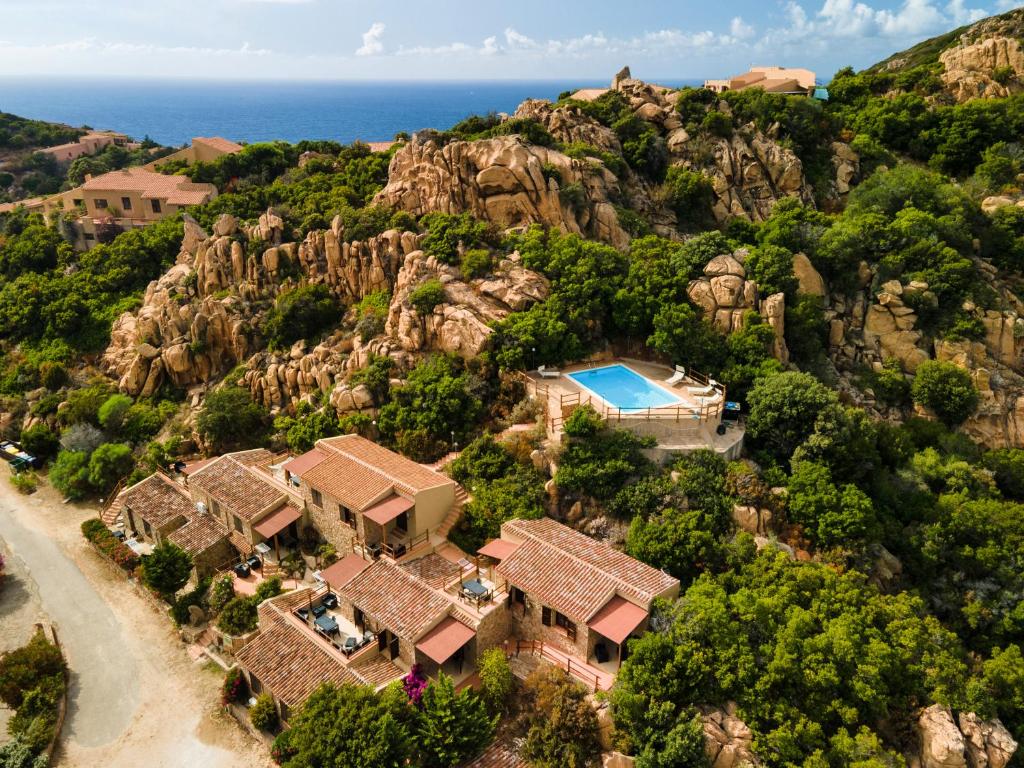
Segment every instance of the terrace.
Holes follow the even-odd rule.
[[[654,437],[661,453],[685,453],[707,448],[729,458],[737,456],[742,445],[743,429],[733,416],[738,415],[727,399],[725,386],[699,372],[628,358],[619,358],[610,361],[575,364],[556,371],[546,369],[526,374],[527,389],[545,408],[548,436],[560,442],[564,423],[576,408],[589,404],[611,426],[625,428],[642,435]]]

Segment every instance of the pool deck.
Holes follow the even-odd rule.
[[[665,365],[632,359],[619,359],[578,364],[559,368],[559,377],[541,377],[535,370],[528,373],[535,396],[547,405],[549,437],[559,443],[562,435],[561,424],[576,407],[589,403],[614,426],[620,426],[658,439],[658,454],[687,453],[706,448],[729,458],[737,458],[743,439],[743,429],[732,424],[723,436],[717,433],[725,398],[720,390],[703,397],[694,393],[703,385],[689,377],[674,387],[665,382],[675,371]],[[674,404],[646,409],[620,409],[567,375],[573,373],[617,364],[623,365],[679,401]]]

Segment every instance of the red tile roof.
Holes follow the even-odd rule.
[[[253,526],[254,530],[266,538],[270,538],[302,517],[302,511],[292,504],[287,503],[264,517]]]
[[[328,457],[327,453],[319,451],[315,448],[283,464],[282,469],[294,475],[301,477],[307,470],[311,469]]]
[[[519,547],[495,567],[495,571],[514,585],[574,620],[586,622],[618,592],[647,608],[655,597],[678,590],[678,580],[631,557],[549,518],[536,520],[513,520],[502,524],[502,538],[522,542]]]
[[[401,496],[393,495],[385,499],[364,510],[364,516],[370,520],[382,526],[394,519],[415,506],[414,501]]]
[[[462,768],[528,768],[528,763],[519,756],[519,751],[512,738],[500,738],[493,743],[477,758],[463,765]]]
[[[171,479],[158,472],[128,488],[121,492],[117,497],[122,500],[122,505],[157,529],[162,528],[180,517],[186,520],[197,513],[196,507],[187,492]]]
[[[498,538],[489,542],[477,550],[478,554],[487,556],[497,560],[502,560],[506,558],[520,546],[516,543]]]
[[[398,564],[401,568],[411,575],[435,589],[442,589],[445,583],[454,579],[461,571],[459,566],[435,552],[431,552],[425,556]]]
[[[272,610],[261,613],[260,633],[244,647],[234,654],[240,665],[254,675],[278,698],[293,708],[302,704],[317,687],[326,682],[337,684],[363,684],[364,680],[349,669],[321,639],[305,631],[288,617]]]
[[[199,555],[221,542],[228,537],[228,530],[223,524],[208,513],[196,513],[185,525],[168,534],[167,540],[183,549],[191,555]]]
[[[257,458],[254,452],[246,452],[242,454],[225,454],[188,477],[189,486],[201,489],[232,513],[247,521],[259,513],[271,507],[275,502],[284,500],[286,494],[264,479],[243,462],[256,463]],[[263,451],[264,456],[270,456],[269,452]]]
[[[373,621],[405,639],[415,642],[446,614],[451,604],[449,599],[436,592],[401,568],[383,560],[378,560],[339,590],[339,594],[357,606]]]
[[[588,623],[588,627],[617,644],[621,644],[637,626],[641,624],[648,614],[646,610],[616,595],[592,617]]]
[[[163,199],[170,204],[181,205],[200,204],[210,199],[216,192],[216,188],[211,184],[192,183],[187,177],[162,174],[139,167],[131,167],[99,175],[88,180],[82,185],[82,189],[97,192],[136,192],[146,199]]]
[[[200,143],[228,154],[236,153],[242,150],[243,146],[234,142],[221,137],[194,137],[191,143]]]

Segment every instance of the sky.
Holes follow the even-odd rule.
[[[355,0],[0,0],[0,76],[23,78],[29,76],[248,79],[396,79],[400,80],[555,79],[605,80],[628,63],[635,78],[675,80],[735,75],[753,64],[809,67],[824,81],[841,66],[865,67],[921,40],[985,16],[1023,5],[1016,0],[739,0],[714,3],[703,0],[437,0],[426,2]]]

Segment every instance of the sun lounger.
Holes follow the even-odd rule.
[[[675,386],[684,381],[686,377],[685,367],[676,365],[674,372],[669,378],[665,380],[665,383],[671,386]]]
[[[551,368],[541,365],[537,370],[538,374],[543,378],[556,378],[560,377],[560,372],[557,370],[559,369]]]
[[[715,391],[715,389],[710,383],[706,386],[702,387],[688,387],[689,394],[696,397],[704,397],[712,395]]]

